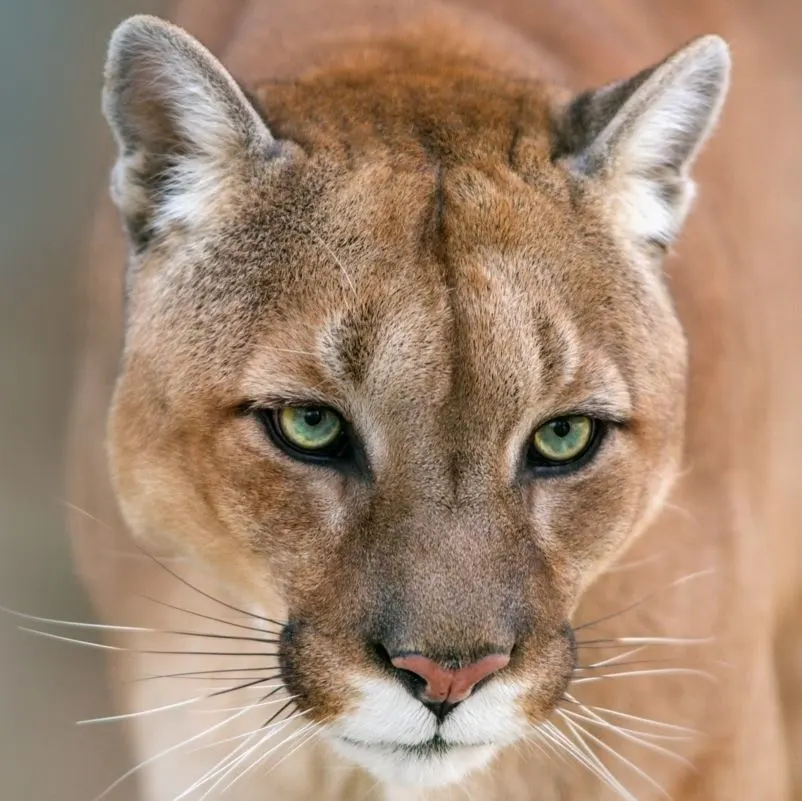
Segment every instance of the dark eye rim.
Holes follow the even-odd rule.
[[[273,444],[287,455],[298,461],[318,465],[328,465],[344,463],[353,457],[353,439],[348,421],[335,409],[319,404],[311,403],[307,404],[297,403],[271,408],[259,408],[252,410],[260,421]],[[342,426],[339,436],[331,443],[322,448],[309,450],[298,447],[287,438],[283,431],[278,418],[279,414],[282,410],[290,407],[297,408],[316,408],[335,414],[341,422]]]
[[[528,438],[524,453],[524,472],[530,476],[547,478],[563,476],[579,471],[593,460],[613,424],[609,421],[579,412],[575,412],[555,416],[538,424]],[[550,460],[538,452],[533,444],[534,432],[543,426],[558,420],[567,419],[572,417],[585,417],[589,419],[592,427],[591,434],[587,444],[579,454],[572,458],[564,461]]]

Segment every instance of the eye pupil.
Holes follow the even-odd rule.
[[[563,438],[569,435],[571,431],[571,424],[567,419],[563,418],[556,421],[552,424],[552,429],[556,436]]]
[[[304,412],[304,422],[311,427],[316,427],[323,421],[323,413],[321,409],[317,408],[307,408]]]

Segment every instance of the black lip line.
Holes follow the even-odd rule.
[[[369,743],[338,735],[339,739],[351,745],[370,750],[381,750],[395,752],[402,752],[418,756],[431,756],[437,754],[444,754],[459,748],[493,747],[495,745],[489,742],[473,743],[446,742],[437,736],[421,743],[413,745],[398,743],[381,742]]]

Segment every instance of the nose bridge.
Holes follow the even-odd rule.
[[[408,519],[398,529],[387,575],[387,584],[397,602],[383,638],[385,647],[392,653],[421,653],[443,664],[457,667],[482,658],[492,653],[509,651],[514,639],[514,627],[511,620],[509,599],[514,590],[515,578],[501,570],[505,534],[503,521],[494,522],[487,513],[470,515],[467,511],[431,510],[427,513]]]

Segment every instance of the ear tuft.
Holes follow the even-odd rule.
[[[151,16],[135,16],[121,23],[112,35],[105,72],[103,109],[118,144],[119,154],[113,177],[112,195],[123,213],[134,247],[143,248],[152,234],[172,221],[189,222],[209,204],[219,183],[234,168],[267,149],[274,142],[266,126],[229,73],[201,44],[177,27]]]
[[[690,177],[690,169],[719,116],[729,84],[730,58],[728,46],[719,36],[700,37],[659,64],[629,79],[579,96],[565,109],[558,122],[555,155],[577,173],[601,182],[610,197],[617,229],[637,246],[668,246],[678,234],[694,196],[694,185]]]

